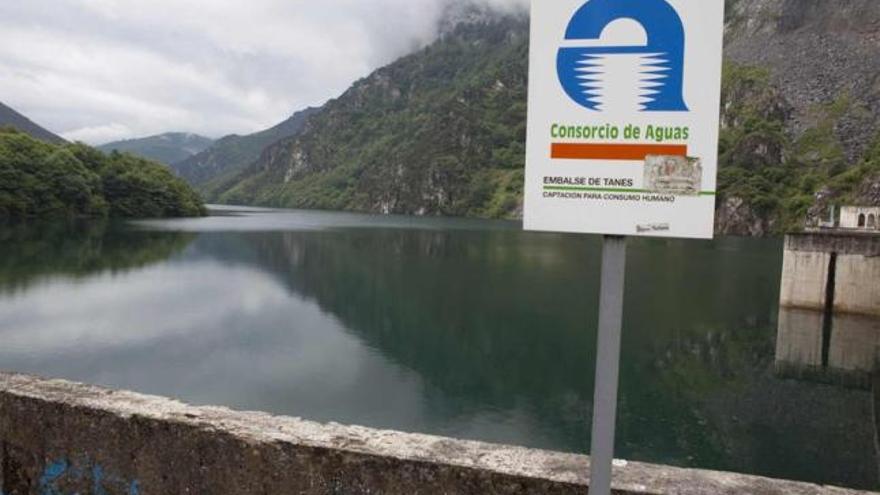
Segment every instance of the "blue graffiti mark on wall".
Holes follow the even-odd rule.
[[[138,480],[130,481],[115,475],[108,475],[102,465],[92,462],[87,458],[83,458],[81,462],[74,463],[67,459],[60,459],[47,463],[42,474],[39,479],[38,495],[139,495],[140,491]],[[81,486],[87,483],[90,487],[90,492],[74,491],[65,491],[65,485]]]
[[[573,16],[564,36],[567,43],[588,42],[594,44],[587,46],[562,47],[558,52],[557,65],[558,76],[565,91],[575,102],[591,110],[602,111],[605,104],[605,95],[611,82],[607,80],[608,62],[613,57],[637,57],[639,67],[635,72],[637,94],[631,96],[639,99],[641,111],[688,111],[683,95],[685,32],[681,19],[675,9],[665,0],[588,0]],[[618,20],[636,21],[644,30],[648,38],[643,46],[601,46],[605,29]]]
[[[100,465],[95,465],[92,469],[92,478],[93,486],[92,495],[106,495],[106,492],[101,484],[103,476],[103,470]]]
[[[58,492],[52,488],[53,484],[67,473],[69,469],[69,463],[64,458],[47,464],[39,480],[40,494],[43,495],[56,495]]]

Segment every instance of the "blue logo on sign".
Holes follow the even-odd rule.
[[[560,81],[566,93],[577,103],[591,110],[601,111],[628,105],[636,111],[689,111],[683,97],[683,78],[685,33],[681,19],[673,7],[664,0],[590,0],[573,15],[565,34],[565,44],[558,52],[557,68]]]

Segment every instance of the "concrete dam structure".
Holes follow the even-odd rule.
[[[880,236],[869,232],[836,230],[786,235],[780,298],[780,309],[776,359],[777,370],[784,375],[834,375],[846,384],[868,389],[880,355]]]
[[[496,494],[583,495],[589,492],[589,458],[585,456],[351,426],[319,423],[252,412],[237,412],[218,407],[193,407],[169,399],[23,375],[0,373],[0,492],[4,495],[157,495],[180,494],[219,495],[420,495],[492,495]],[[746,475],[621,461],[614,464],[614,493],[620,495],[854,495],[866,492]]]
[[[781,307],[822,311],[830,310],[835,314],[852,314],[880,318],[880,235],[852,232],[815,232],[813,233],[786,235],[780,301]]]
[[[785,239],[775,366],[777,374],[783,377],[803,379],[868,390],[872,395],[875,458],[880,462],[880,234],[877,230],[877,219],[880,209],[849,207],[842,210],[840,224],[811,232],[788,235]]]

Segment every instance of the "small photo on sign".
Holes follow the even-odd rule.
[[[667,155],[648,155],[645,160],[645,172],[644,179],[645,189],[651,192],[667,194],[696,196],[701,192],[703,170],[701,160],[697,158]]]

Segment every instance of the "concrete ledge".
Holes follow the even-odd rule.
[[[874,438],[876,455],[878,460],[878,476],[880,476],[880,371],[876,371],[873,378],[872,390],[873,400],[872,399],[873,409],[874,430],[875,436]]]
[[[844,254],[851,255],[861,255],[871,257],[880,256],[880,236],[876,233],[828,231],[811,233],[789,234],[785,236],[785,250]]]
[[[312,422],[251,412],[236,412],[220,407],[194,407],[168,399],[10,373],[0,373],[0,492],[4,495],[44,494],[48,495],[99,494],[115,495],[216,494],[387,494],[587,494],[588,457],[453,439]],[[635,463],[615,468],[615,492],[621,494],[739,494],[772,495],[855,494],[863,492],[744,475]]]

